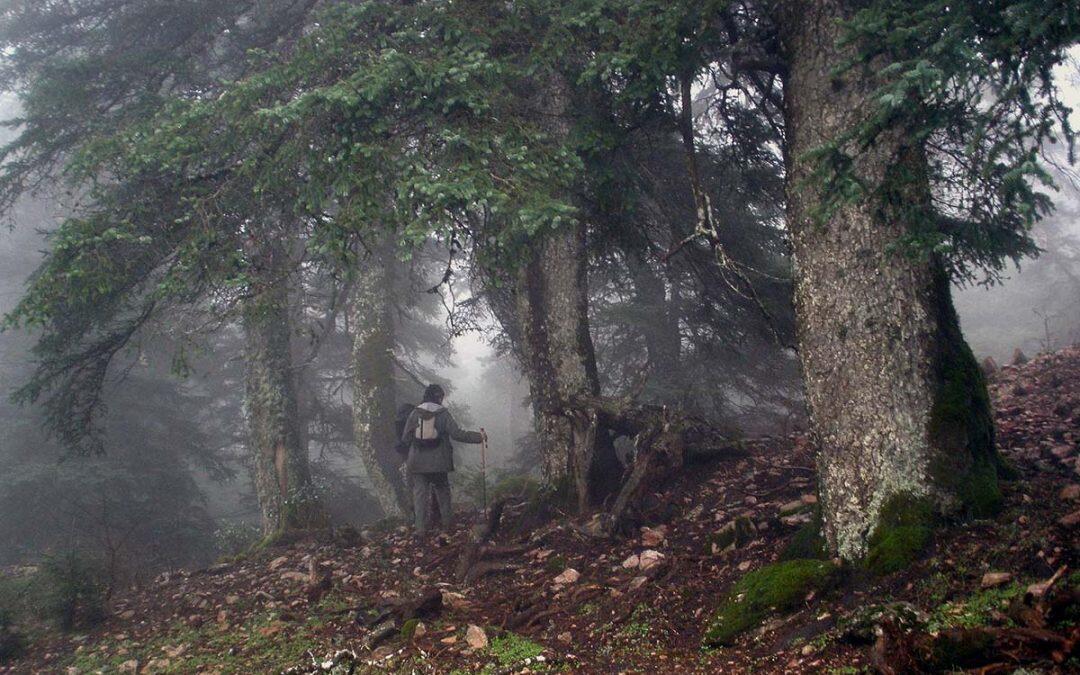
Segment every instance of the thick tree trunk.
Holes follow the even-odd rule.
[[[611,491],[619,481],[621,469],[606,431],[600,428],[594,415],[575,410],[571,402],[581,396],[595,396],[601,392],[588,320],[586,224],[577,222],[547,236],[535,244],[530,257],[515,279],[515,296],[516,334],[536,413],[544,479],[551,487],[572,489],[580,511],[585,511],[593,499]],[[565,78],[554,74],[539,89],[535,106],[545,129],[553,138],[565,141],[571,132],[571,94]]]
[[[912,218],[930,217],[925,155],[900,128],[884,133],[876,144],[856,154],[854,172],[865,185],[891,187],[871,192],[869,198],[842,206],[824,222],[815,217],[823,195],[811,174],[815,164],[805,154],[859,123],[874,102],[875,74],[856,69],[838,77],[833,72],[852,54],[836,46],[841,29],[837,24],[858,3],[833,0],[788,3],[782,22],[790,71],[785,86],[788,221],[793,235],[798,343],[812,428],[818,448],[825,535],[832,549],[847,560],[861,559],[891,516],[918,513],[917,505],[927,505],[940,514],[977,513],[992,508],[998,497],[992,427],[984,381],[964,341],[951,302],[949,281],[941,263],[931,256],[908,256],[895,246]]]
[[[381,246],[371,258],[363,262],[355,280],[350,306],[350,326],[352,333],[352,356],[351,373],[354,439],[377,500],[386,515],[398,513],[407,516],[411,513],[411,500],[399,469],[401,461],[395,450],[396,443],[395,430],[396,401],[393,370],[394,328],[393,303],[392,299],[394,263],[390,246]]]
[[[302,443],[296,385],[290,347],[292,326],[289,298],[287,252],[279,245],[263,245],[254,256],[255,280],[243,310],[243,324],[246,346],[246,404],[251,450],[254,456],[255,488],[260,507],[264,535],[292,529],[304,529],[324,524],[324,515],[313,492],[306,446]]]
[[[522,351],[536,413],[542,457],[542,473],[547,483],[556,486],[572,485],[582,511],[589,503],[588,473],[595,455],[597,424],[589,415],[576,414],[570,403],[580,395],[599,395],[599,383],[587,317],[585,229],[583,224],[576,224],[547,238],[537,246],[532,258],[520,273],[517,287],[516,302]]]

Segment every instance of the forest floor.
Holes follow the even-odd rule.
[[[505,548],[501,568],[467,585],[458,582],[457,565],[470,537],[468,523],[459,524],[446,541],[415,542],[404,527],[341,532],[278,546],[200,571],[163,574],[151,584],[114,599],[110,619],[86,634],[41,636],[22,658],[0,672],[136,672],[219,673],[310,672],[339,652],[339,672],[449,673],[488,672],[692,673],[871,672],[876,646],[853,638],[851,617],[869,606],[894,601],[909,602],[932,635],[952,627],[1010,627],[1017,619],[1005,610],[1035,584],[1076,569],[1080,523],[1080,349],[1069,349],[1001,369],[991,379],[1000,449],[1020,476],[1003,484],[1005,507],[998,517],[937,530],[927,549],[908,567],[885,577],[853,572],[837,590],[802,593],[786,614],[772,614],[725,648],[702,649],[702,638],[721,599],[745,574],[775,561],[814,511],[814,464],[806,440],[797,437],[754,442],[746,454],[699,465],[650,499],[642,534],[613,540],[589,536],[583,523],[536,513],[529,501],[510,501],[494,543]],[[1038,672],[1066,672],[1077,666],[1076,658],[1049,649],[1028,667]],[[368,624],[381,607],[398,610],[399,623]],[[405,601],[425,597],[429,601],[417,611]]]

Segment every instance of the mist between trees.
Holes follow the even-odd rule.
[[[616,530],[650,481],[662,480],[689,456],[755,436],[809,429],[820,441],[825,535],[831,550],[848,559],[863,556],[883,508],[910,495],[952,517],[979,511],[966,485],[997,478],[983,384],[960,327],[983,356],[1053,348],[1077,340],[1076,197],[1063,148],[1071,141],[1058,85],[1079,21],[1069,2],[1011,3],[1017,11],[1055,18],[1035,27],[1010,22],[1008,12],[975,21],[979,2],[933,14],[933,3],[739,3],[717,2],[452,3],[186,2],[80,0],[69,4],[12,3],[0,28],[9,134],[0,175],[0,202],[15,228],[3,239],[0,302],[7,313],[0,381],[15,400],[0,406],[0,565],[30,564],[73,547],[101,560],[115,580],[211,561],[283,531],[409,517],[410,502],[395,450],[395,415],[430,382],[442,383],[459,423],[492,433],[488,486],[542,492],[580,512],[609,511]],[[477,450],[457,450],[456,494],[470,508],[479,500]],[[1049,173],[1039,153],[1053,139],[1058,168]],[[964,285],[958,321],[949,293],[953,285]],[[1064,208],[1050,215],[1054,181]]]

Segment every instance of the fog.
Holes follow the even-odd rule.
[[[33,335],[13,329],[0,334],[0,426],[0,504],[1,565],[29,563],[74,541],[92,547],[124,530],[139,547],[159,533],[138,533],[119,520],[88,528],[86,518],[116,518],[116,514],[90,513],[95,508],[72,491],[73,475],[101,470],[102,485],[111,480],[109,472],[140,456],[185,466],[192,482],[183,486],[184,531],[195,551],[177,553],[176,538],[155,556],[135,555],[126,572],[136,574],[174,565],[204,563],[252,542],[259,522],[242,412],[243,387],[238,372],[244,353],[226,337],[204,337],[203,349],[185,378],[168,374],[172,347],[167,340],[148,341],[145,353],[125,352],[124,359],[139,366],[115,368],[106,385],[110,404],[105,413],[110,429],[103,457],[71,457],[56,439],[45,436],[39,408],[12,404],[6,396],[25,382],[34,366]],[[419,373],[431,373],[449,385],[447,403],[463,426],[486,429],[490,439],[482,458],[482,446],[462,444],[457,449],[456,499],[466,508],[475,508],[476,492],[465,488],[483,467],[491,485],[509,475],[536,475],[536,461],[529,455],[533,418],[527,385],[491,312],[479,312],[459,335],[459,317],[446,311],[456,303],[469,304],[469,281],[461,277],[454,300],[416,291],[410,297],[435,307],[422,328],[427,341],[413,349],[410,374],[398,388],[397,403],[419,403]],[[1034,235],[1045,254],[1007,269],[999,283],[956,288],[955,299],[965,334],[976,354],[1006,364],[1018,348],[1028,355],[1080,342],[1080,189],[1067,171],[1058,171],[1057,212],[1036,227]],[[374,487],[345,427],[332,430],[327,422],[324,437],[313,433],[308,450],[338,523],[368,523],[385,515],[370,494]],[[0,236],[0,313],[14,309],[48,245],[44,233],[54,229],[68,211],[65,197],[45,193],[17,205],[11,230]],[[750,389],[729,392],[724,404],[705,412],[749,435],[786,433],[799,425],[779,421],[801,416],[790,356],[761,359],[781,364],[784,375],[747,373]],[[122,396],[140,378],[158,389],[155,395],[189,402],[173,412],[203,433],[196,456],[177,456],[169,447],[191,440],[188,428],[169,428],[170,418],[157,419],[153,410],[140,410]],[[640,365],[613,351],[601,355],[607,385],[622,394],[632,390]],[[329,398],[347,409],[352,397],[328,384]],[[120,491],[145,480],[141,474],[116,478]],[[139,444],[153,438],[159,433],[161,460]],[[614,335],[622,329],[627,315],[616,315],[605,324]],[[316,366],[343,382],[346,366]],[[438,268],[420,272],[420,282],[438,283]],[[1066,94],[1080,108],[1075,81]],[[4,99],[4,118],[14,113],[12,100]],[[154,515],[139,510],[130,517],[144,520]],[[657,319],[647,316],[637,318],[639,328]],[[737,362],[751,352],[733,352]],[[135,508],[121,499],[115,508]],[[762,394],[762,383],[777,388]]]

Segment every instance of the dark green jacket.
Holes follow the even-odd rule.
[[[432,403],[424,403],[413,410],[406,422],[401,441],[410,447],[406,463],[407,472],[414,474],[447,473],[454,470],[452,440],[477,444],[482,442],[482,435],[476,431],[463,430],[457,424],[448,410],[440,405]],[[416,430],[421,419],[430,419],[434,417],[440,441],[436,447],[430,449],[421,447],[414,442]]]

